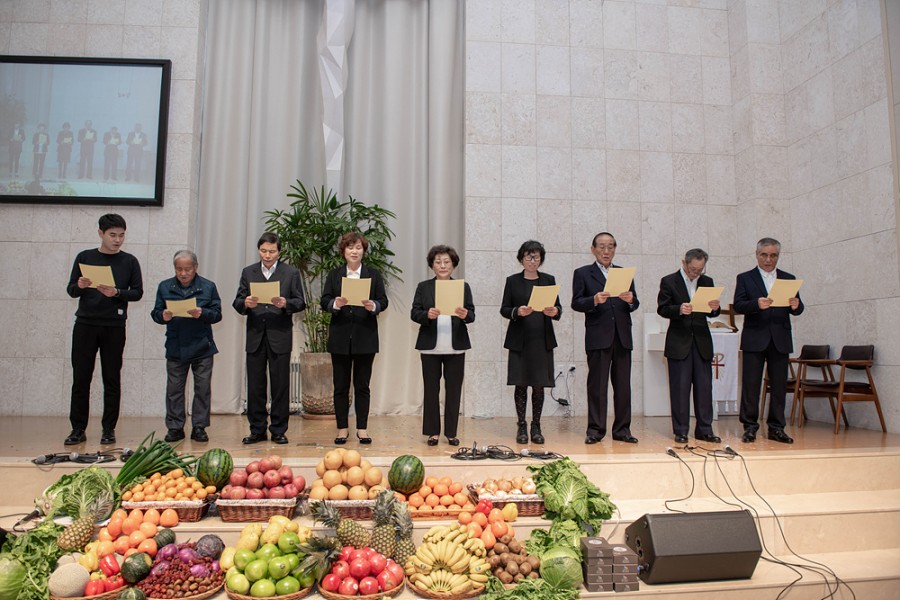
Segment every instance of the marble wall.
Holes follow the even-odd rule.
[[[164,208],[151,208],[0,205],[0,278],[10,283],[0,291],[0,377],[4,392],[0,397],[0,415],[67,415],[71,382],[71,330],[77,303],[64,291],[74,257],[81,249],[98,246],[97,218],[105,212],[120,212],[128,222],[125,250],[137,256],[142,265],[145,288],[144,300],[129,311],[123,378],[122,415],[164,415],[165,365],[163,347],[164,329],[148,318],[158,281],[172,275],[171,258],[175,250],[191,245],[198,202],[199,106],[203,64],[203,0],[8,0],[0,3],[0,53],[18,55],[165,58],[173,60]],[[98,367],[92,392],[92,407],[99,415],[102,388]]]

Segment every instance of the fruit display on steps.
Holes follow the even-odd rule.
[[[322,460],[316,466],[317,478],[311,483],[310,500],[374,500],[378,494],[387,487],[381,468],[375,467],[356,450],[341,448],[327,452]]]
[[[342,546],[351,546],[358,548],[370,546],[371,534],[365,527],[351,519],[342,518],[338,509],[330,501],[324,500],[316,503],[310,503],[310,509],[313,519],[333,529]]]
[[[404,566],[405,572],[410,582],[415,588],[432,592],[455,594],[463,594],[473,591],[480,591],[488,579],[490,566],[486,558],[486,550],[480,538],[470,536],[470,530],[462,524],[455,523],[448,526],[444,525],[432,527],[424,536],[423,543],[407,561]]]
[[[218,490],[228,483],[234,465],[231,454],[220,448],[216,448],[206,451],[195,464],[195,472],[197,480],[205,486],[213,486]]]

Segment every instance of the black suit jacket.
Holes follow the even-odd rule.
[[[306,306],[298,270],[285,262],[279,261],[274,274],[268,281],[278,281],[280,285],[280,296],[285,298],[287,303],[284,309],[279,309],[270,304],[258,304],[254,309],[246,309],[244,301],[250,294],[250,282],[267,282],[262,272],[261,263],[252,264],[243,269],[233,307],[239,314],[247,316],[246,325],[246,352],[254,352],[258,350],[264,334],[268,344],[272,351],[278,354],[290,353],[292,349],[293,314],[304,310]]]
[[[322,309],[331,313],[331,320],[329,327],[328,352],[335,354],[376,354],[379,350],[377,315],[388,307],[388,301],[382,276],[380,271],[361,264],[361,279],[371,279],[369,298],[377,303],[377,310],[369,312],[365,307],[345,305],[336,311],[332,309],[334,299],[341,296],[342,279],[346,276],[346,265],[336,268],[329,273],[324,283],[321,301]]]
[[[689,293],[680,270],[661,278],[657,312],[662,317],[670,320],[666,338],[664,355],[668,358],[683,360],[690,354],[692,344],[696,343],[700,356],[707,361],[713,358],[713,347],[712,338],[706,317],[717,317],[720,313],[720,309],[707,313],[694,313],[687,315],[680,315],[680,305],[690,301]],[[714,287],[713,279],[705,275],[700,275],[697,287]]]
[[[633,349],[631,326],[632,322],[630,314],[640,306],[633,281],[630,290],[634,295],[633,303],[629,305],[617,297],[612,297],[602,304],[594,304],[593,296],[605,288],[606,280],[597,264],[593,263],[577,269],[573,275],[573,294],[571,304],[573,310],[585,313],[585,347],[587,351],[609,349],[612,345],[614,335],[618,335],[621,344],[627,349]]]
[[[428,309],[435,307],[436,277],[431,279],[420,282],[417,286],[410,313],[411,320],[420,324],[419,331],[415,347],[418,350],[429,350],[434,349],[437,343],[437,319],[428,319]],[[455,315],[451,315],[451,335],[453,348],[457,350],[466,350],[471,348],[466,324],[474,322],[475,318],[475,308],[472,294],[469,284],[464,282],[464,307],[468,312],[465,320],[459,318]]]
[[[507,278],[501,303],[500,313],[505,318],[510,320],[505,339],[504,347],[512,350],[521,351],[525,345],[524,317],[520,317],[516,314],[519,307],[528,304],[532,288],[524,277],[524,271],[512,275]],[[559,312],[552,318],[542,314],[544,325],[545,349],[551,350],[558,346],[551,320],[559,320],[562,312],[559,296],[554,303]],[[538,272],[538,278],[534,285],[542,286],[555,285],[555,277],[549,274]]]
[[[793,351],[792,336],[791,315],[799,315],[804,311],[802,299],[796,311],[788,307],[772,307],[762,311],[758,305],[758,298],[768,296],[763,280],[758,268],[754,268],[737,276],[733,307],[738,314],[745,314],[741,339],[741,350],[759,352],[765,350],[771,340],[779,352],[789,354]],[[795,276],[776,268],[776,278],[794,280]]]

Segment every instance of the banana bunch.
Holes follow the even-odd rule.
[[[432,527],[425,535],[423,543],[405,564],[405,571],[411,583],[422,590],[455,594],[463,594],[483,587],[488,578],[489,564],[486,559],[486,550],[481,539],[477,537],[470,537],[469,531],[465,525],[454,523],[453,525]]]

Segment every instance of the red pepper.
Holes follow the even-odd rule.
[[[481,499],[478,503],[475,510],[484,514],[487,515],[489,514],[493,507],[492,501],[485,499]]]
[[[106,592],[112,591],[123,587],[127,584],[121,575],[116,575],[103,580],[104,586]]]
[[[86,584],[84,592],[85,596],[92,596],[102,594],[106,592],[104,580],[92,580]]]
[[[99,569],[108,577],[118,574],[120,571],[120,567],[117,561],[113,555],[107,555],[99,560]]]

